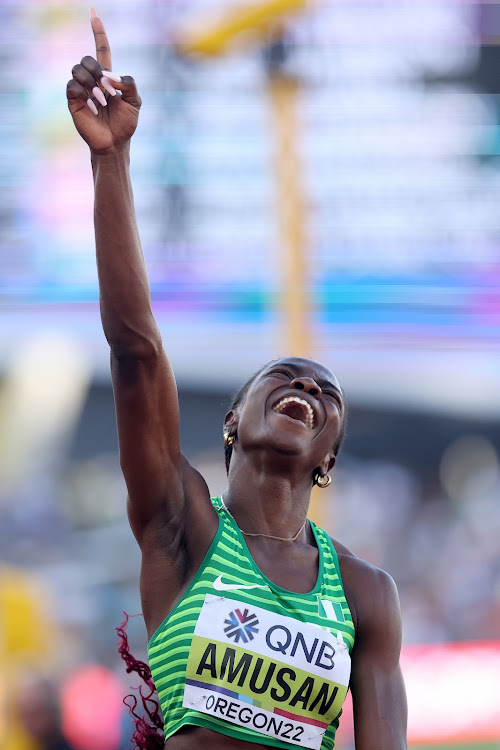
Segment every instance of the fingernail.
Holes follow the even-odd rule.
[[[114,87],[110,84],[110,82],[108,78],[103,76],[100,81],[102,85],[108,92],[111,96],[116,96],[117,92]]]
[[[89,98],[87,101],[87,105],[94,115],[98,115],[98,111],[97,108],[92,100],[92,99]]]
[[[103,106],[107,106],[107,102],[105,97],[102,91],[101,91],[97,86],[92,89],[92,92],[99,103]]]
[[[122,81],[121,77],[114,73],[109,71],[103,70],[102,75],[108,78],[112,81],[119,83]]]
[[[91,7],[90,10],[90,18],[92,19],[97,17],[97,13],[95,8],[93,7]]]

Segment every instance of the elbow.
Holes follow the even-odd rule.
[[[151,325],[135,327],[120,327],[120,330],[105,330],[105,334],[111,351],[112,357],[117,360],[154,360],[158,358],[162,350],[162,342],[161,335],[154,321]]]

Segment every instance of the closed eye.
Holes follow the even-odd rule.
[[[328,397],[336,401],[339,406],[342,406],[342,400],[339,394],[335,391],[324,391],[323,389],[323,395]]]
[[[283,369],[276,369],[271,372],[272,375],[277,374],[281,374],[291,379],[293,379],[293,377],[290,372]]]

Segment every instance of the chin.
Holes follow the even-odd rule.
[[[296,457],[307,457],[310,447],[309,441],[305,440],[303,436],[275,432],[269,436],[265,447],[270,451],[283,456]]]

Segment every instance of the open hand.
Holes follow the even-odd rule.
[[[85,57],[72,70],[72,78],[67,85],[68,107],[77,130],[93,152],[102,152],[124,143],[130,139],[136,129],[141,101],[133,78],[128,76],[120,78],[111,72],[111,52],[102,20],[92,13],[91,23],[96,45],[96,59],[90,56]]]

